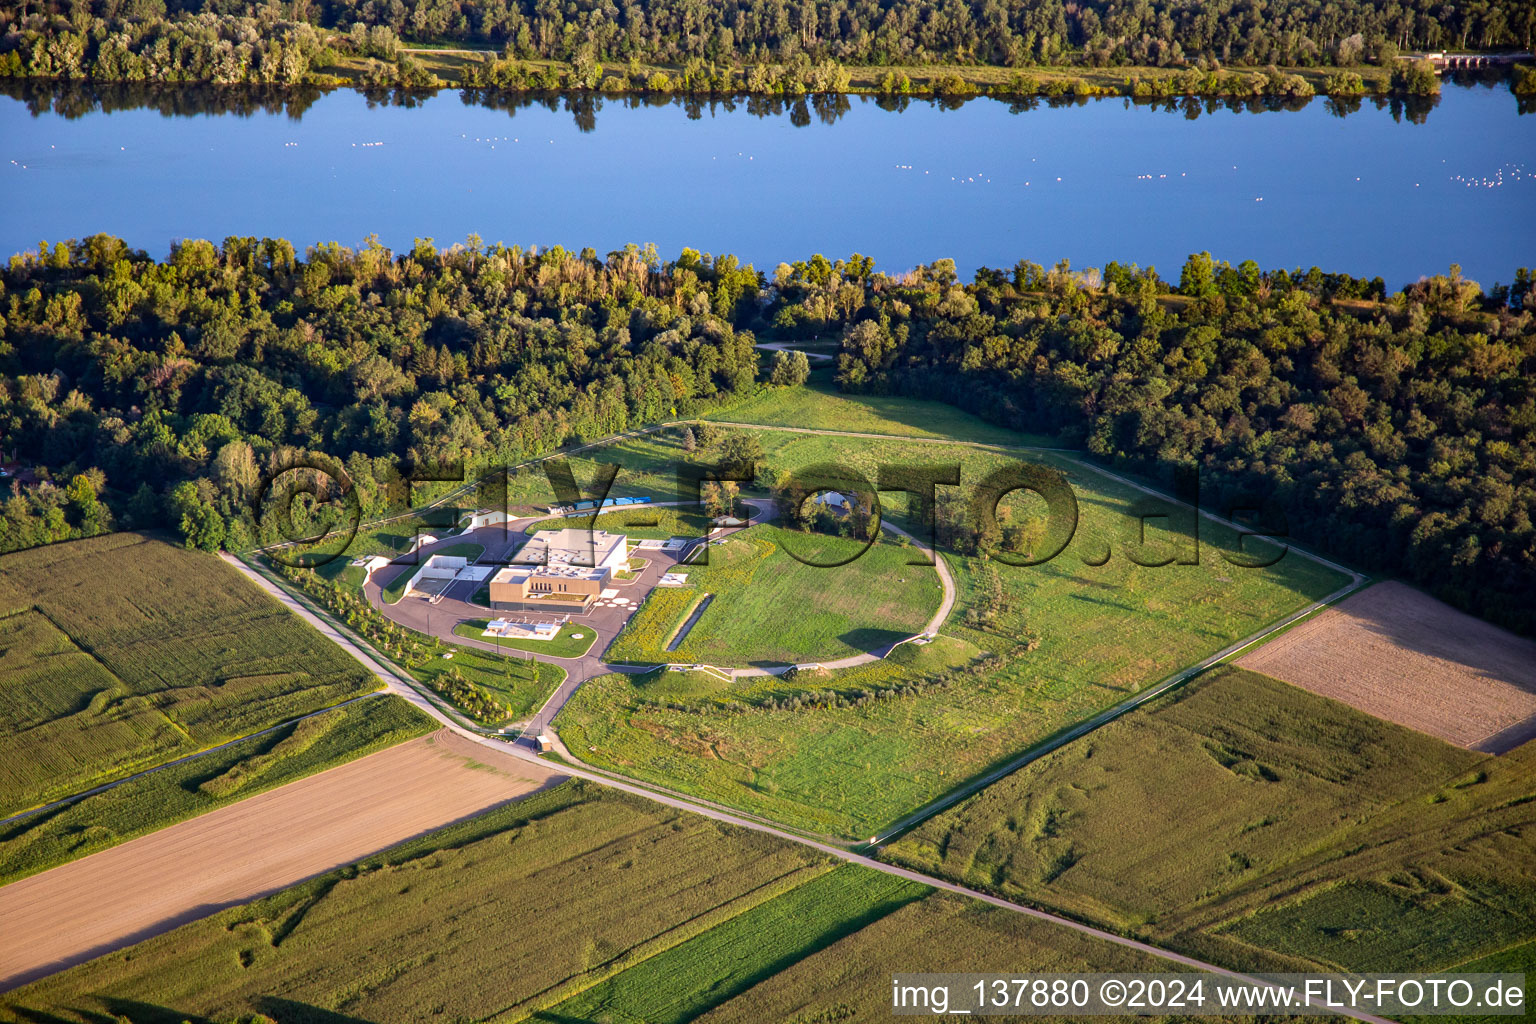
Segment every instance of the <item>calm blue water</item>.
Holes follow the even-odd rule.
[[[1003,103],[979,100],[949,111],[921,101],[898,113],[857,98],[835,123],[706,106],[694,119],[679,105],[633,108],[610,100],[583,132],[570,111],[533,106],[511,113],[466,104],[448,91],[411,108],[376,106],[349,89],[323,96],[297,119],[283,114],[166,116],[147,108],[81,116],[33,115],[20,100],[0,97],[0,253],[104,230],[159,255],[177,238],[263,235],[355,245],[373,232],[395,249],[429,235],[444,246],[477,232],[487,242],[611,248],[654,241],[665,256],[687,247],[734,254],[763,268],[819,252],[835,257],[862,251],[889,271],[948,256],[965,269],[1068,258],[1078,267],[1112,260],[1152,264],[1171,277],[1189,252],[1208,248],[1219,258],[1383,276],[1393,288],[1459,261],[1468,276],[1489,284],[1536,260],[1536,117],[1521,117],[1507,88],[1451,87],[1419,125],[1368,104],[1342,119],[1317,100],[1299,111],[1211,112],[1195,118],[1111,100],[1013,113]]]

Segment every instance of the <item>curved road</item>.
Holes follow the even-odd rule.
[[[391,621],[449,643],[508,655],[514,653],[489,642],[459,636],[453,629],[462,620],[487,615],[485,607],[445,596],[435,603],[419,598],[403,597],[392,605],[383,601],[383,588],[398,577],[415,571],[421,559],[444,547],[468,542],[482,545],[489,564],[506,564],[517,550],[528,528],[537,522],[571,516],[550,515],[523,518],[461,534],[447,536],[414,552],[417,562],[400,565],[394,573],[382,567],[365,582],[363,592],[370,604]],[[632,609],[597,608],[581,617],[582,625],[590,625],[597,636],[585,655],[575,658],[562,658],[537,652],[521,652],[530,658],[565,668],[566,677],[525,726],[522,734],[536,736],[549,730],[550,724],[580,686],[594,677],[614,673],[643,673],[658,666],[609,663],[602,658],[605,648],[642,602],[638,599]],[[921,633],[864,653],[828,661],[802,663],[795,667],[840,670],[884,659],[900,644],[936,635],[956,604],[956,586],[946,562],[932,548],[892,522],[882,521],[883,528],[905,538],[928,556],[940,580],[943,593],[941,603]],[[700,544],[749,527],[718,528],[677,552],[646,548],[643,555],[651,561],[634,581],[613,581],[614,589],[633,588],[642,597],[655,587],[662,574],[687,560]],[[756,510],[752,525],[772,522],[777,513],[772,501],[753,498],[743,502]],[[721,668],[739,678],[782,674],[793,666]],[[623,507],[625,511],[690,504],[683,502],[659,502]]]

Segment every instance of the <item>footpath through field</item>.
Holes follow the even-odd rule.
[[[0,888],[0,992],[238,904],[244,903],[563,780],[557,766],[487,750],[455,730],[441,730],[291,783]]]

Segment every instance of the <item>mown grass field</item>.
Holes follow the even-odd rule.
[[[0,826],[0,885],[98,851],[434,730],[436,723],[395,696],[380,696],[325,711],[301,722],[162,769],[48,812],[43,812]]]
[[[596,633],[592,627],[568,623],[562,626],[555,636],[548,640],[521,640],[504,637],[496,638],[483,636],[489,619],[471,619],[460,623],[454,627],[455,635],[488,643],[497,643],[503,649],[538,653],[561,658],[579,658],[589,650],[596,638]]]
[[[928,438],[943,438],[996,444],[1050,446],[1059,443],[1050,438],[1008,430],[942,402],[898,396],[843,395],[832,384],[830,370],[817,368],[806,385],[800,387],[772,388],[703,416],[705,420]]]
[[[865,837],[1039,741],[1256,632],[1344,585],[1346,576],[1291,551],[1269,568],[1244,569],[1226,559],[1236,545],[1232,530],[1201,520],[1197,564],[1142,565],[1190,548],[1186,525],[1175,519],[1146,518],[1143,541],[1139,513],[1156,510],[1144,494],[1072,458],[1033,452],[1027,458],[1063,472],[1077,497],[1079,522],[1070,543],[1058,557],[1040,566],[1018,567],[951,552],[943,554],[956,578],[959,599],[942,632],[973,655],[997,655],[994,671],[912,695],[854,707],[739,711],[711,693],[708,706],[681,711],[645,697],[633,680],[599,680],[582,687],[555,725],[569,745],[600,766],[668,784],[790,823],[851,838]],[[1022,456],[983,447],[929,444],[902,438],[846,438],[760,430],[768,475],[836,461],[876,479],[880,465],[958,464],[962,484],[953,500],[968,500],[971,484]],[[688,598],[670,595],[639,613],[609,653],[616,660],[729,662],[705,657],[713,630],[731,631],[732,624],[710,626],[724,611],[711,605],[677,653],[657,655],[687,612]],[[933,673],[885,664],[795,682],[801,692],[921,683]],[[815,587],[763,605],[776,619],[755,624],[756,635],[794,635]],[[1036,513],[1031,498],[1017,495],[1003,507],[1018,521]],[[801,638],[786,639],[781,657],[809,651]],[[760,702],[763,692],[724,693],[738,704]],[[890,493],[888,515],[905,513],[900,493]],[[932,578],[932,570],[899,567],[907,578]],[[689,582],[701,593],[715,589],[692,571]],[[668,452],[659,444],[650,453],[659,462]],[[627,449],[635,460],[643,441]],[[1250,539],[1243,550],[1262,550]]]
[[[1441,968],[1527,940],[1536,934],[1536,754],[1531,745],[1497,758],[1458,748],[1257,674],[1230,668],[1211,673],[1167,699],[1133,713],[1022,769],[896,841],[883,854],[894,861],[1153,939],[1228,965],[1254,968],[1404,971]]]
[[[689,941],[831,870],[830,861],[803,847],[578,783],[570,783],[390,850],[246,906],[235,908],[1,996],[0,1020],[95,1021],[102,1014],[125,1014],[135,1020],[232,1019],[258,1011],[279,1020],[324,1019],[321,1011],[364,1021],[515,1019],[562,1002],[636,964]]]
[[[697,1019],[703,1024],[756,1024],[763,1021],[829,1022],[886,1022],[891,1020],[891,975],[909,972],[993,972],[1017,975],[1045,972],[1117,972],[1168,971],[1176,968],[1166,961],[1075,932],[948,893],[938,892],[901,908],[784,969]],[[1032,1016],[1003,1019],[1042,1021],[1062,1018]]]
[[[877,649],[921,631],[941,601],[942,589],[934,568],[907,564],[922,554],[885,534],[860,557],[855,558],[863,543],[846,539],[793,533],[769,524],[731,535],[724,543],[708,547],[707,564],[689,563],[687,587],[655,590],[608,649],[609,660],[644,663],[691,662],[728,666],[833,660]],[[708,592],[714,599],[674,651],[666,649],[694,601]],[[834,569],[807,564],[792,556],[791,551],[822,564],[855,559]]]
[[[0,765],[0,816],[62,797],[373,690],[377,684],[365,670],[219,560],[137,534],[114,535],[9,554],[0,559]]]
[[[644,1024],[681,1024],[739,994],[784,968],[934,891],[929,887],[849,864],[834,869],[627,970],[538,1015],[538,1020],[636,1022]]]
[[[510,654],[500,655],[454,645],[448,645],[453,658],[432,657],[409,671],[413,677],[430,686],[437,676],[457,669],[470,682],[487,690],[510,706],[509,722],[525,717],[535,711],[566,678],[566,670],[560,666]]]

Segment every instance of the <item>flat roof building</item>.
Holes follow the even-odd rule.
[[[537,534],[518,552],[511,565],[503,568],[493,575],[488,586],[491,608],[498,611],[545,611],[566,614],[581,614],[591,609],[615,570],[627,566],[628,544],[626,536],[604,532],[567,528]]]
[[[554,566],[568,566],[621,569],[628,563],[628,543],[625,535],[575,528],[557,530],[536,533],[513,558],[514,563]]]

